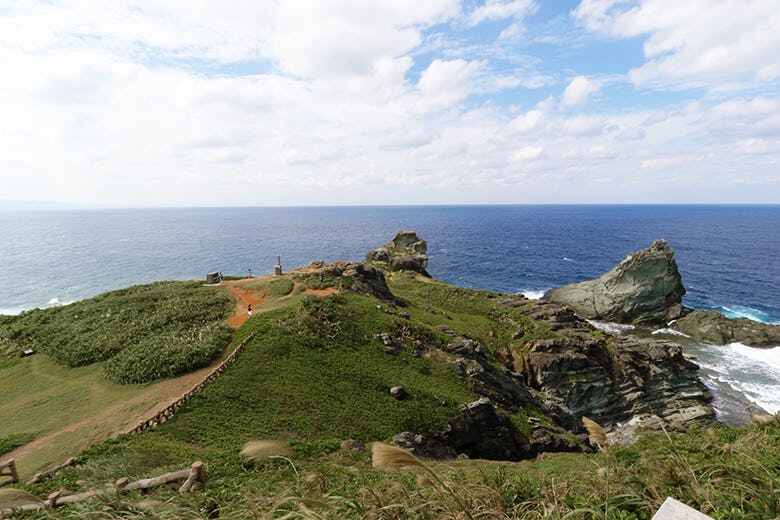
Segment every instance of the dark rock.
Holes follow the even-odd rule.
[[[341,443],[341,451],[348,451],[365,452],[365,445],[357,441],[352,439],[348,439]]]
[[[408,396],[408,392],[401,386],[395,386],[390,388],[389,392],[391,396],[398,400],[405,400]]]
[[[571,438],[566,436],[561,432],[555,432],[545,428],[537,428],[532,433],[530,440],[530,446],[533,453],[537,454],[545,452],[581,452],[583,447]]]
[[[608,427],[641,414],[658,415],[668,425],[679,420],[686,424],[697,421],[710,422],[715,415],[708,404],[711,396],[697,376],[698,366],[683,356],[682,347],[675,343],[651,339],[640,339],[633,336],[609,336],[603,333],[595,334],[592,326],[560,305],[541,301],[530,308],[522,308],[524,313],[536,319],[544,319],[556,333],[557,337],[510,345],[506,363],[523,377],[532,403],[562,426],[576,432],[581,417],[585,415]]]
[[[211,272],[206,275],[206,283],[209,284],[217,284],[221,283],[222,279],[222,274],[218,272]]]
[[[457,453],[462,453],[471,458],[478,458],[492,460],[521,460],[531,457],[531,448],[528,440],[523,434],[511,421],[508,417],[498,414],[489,399],[484,397],[476,401],[462,406],[463,418],[452,421],[443,436],[446,445],[452,446]]]
[[[485,354],[484,350],[480,344],[470,339],[462,337],[457,337],[453,342],[448,345],[447,349],[457,355],[460,356],[471,359],[484,358]]]
[[[563,304],[571,308],[582,317],[642,325],[664,325],[669,321],[677,318],[684,312],[680,302],[685,292],[672,250],[664,240],[657,240],[648,248],[629,254],[626,259],[617,266],[597,279],[567,285],[547,292],[543,297],[546,300]]]
[[[350,279],[352,283],[351,289],[357,293],[371,295],[384,302],[390,305],[394,305],[405,307],[406,303],[400,298],[394,295],[388,288],[384,274],[381,270],[369,265],[353,262],[335,262],[327,265],[323,268],[325,273],[331,276],[338,277],[345,277]]]
[[[760,323],[744,318],[731,319],[716,311],[693,310],[670,325],[674,329],[700,341],[721,345],[738,342],[749,346],[768,347],[780,345],[780,326]]]
[[[409,432],[402,432],[392,437],[392,443],[397,446],[406,449],[418,457],[422,458],[440,460],[451,460],[457,458],[457,453],[452,447],[445,444],[441,434],[436,434],[426,435]]]
[[[427,243],[418,237],[414,231],[399,231],[393,239],[382,247],[366,252],[366,261],[379,263],[391,270],[407,270],[416,272],[430,278],[426,269],[428,261],[427,250]]]

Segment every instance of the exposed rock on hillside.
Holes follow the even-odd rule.
[[[407,305],[402,299],[393,294],[387,286],[384,274],[381,270],[369,265],[353,262],[340,261],[328,264],[318,261],[309,265],[306,269],[334,277],[342,278],[342,282],[347,281],[346,288],[361,294],[372,295],[381,301],[400,306]]]
[[[760,323],[744,318],[731,319],[716,311],[693,310],[672,324],[672,328],[697,340],[720,345],[738,342],[749,346],[766,347],[780,345],[780,326]]]
[[[367,261],[373,261],[392,270],[409,270],[417,272],[427,277],[430,277],[426,270],[428,262],[427,249],[427,244],[425,240],[420,239],[414,231],[399,231],[393,239],[382,247],[372,250],[366,253],[366,257]]]
[[[683,357],[681,346],[671,342],[625,336],[617,337],[601,333],[565,307],[547,302],[524,303],[514,298],[501,303],[518,307],[529,317],[547,322],[551,329],[559,334],[559,338],[535,340],[529,344],[511,348],[506,361],[517,372],[523,374],[529,388],[542,404],[542,408],[562,426],[573,429],[581,416],[586,415],[607,426],[626,421],[638,415],[657,415],[670,426],[681,426],[692,421],[713,419],[714,413],[708,403],[711,396],[697,376],[698,366]]]
[[[682,313],[681,299],[685,292],[675,260],[673,251],[664,240],[657,240],[650,247],[631,254],[617,266],[597,279],[567,285],[547,292],[543,298],[550,301],[567,305],[576,311],[582,317],[642,325],[661,325],[679,317]]]

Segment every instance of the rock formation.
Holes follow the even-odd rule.
[[[746,345],[760,347],[780,346],[780,326],[760,323],[746,318],[739,318],[735,319],[729,318],[716,311],[692,310],[672,324],[672,328],[687,335],[696,340],[721,345],[738,342]]]
[[[387,286],[383,271],[372,266],[355,262],[340,261],[329,264],[322,262],[315,262],[309,265],[307,269],[319,271],[323,274],[335,277],[342,277],[342,281],[348,281],[349,289],[358,293],[372,295],[381,301],[400,306],[406,306],[406,302],[393,294]]]
[[[672,342],[637,338],[633,336],[612,336],[599,332],[567,308],[548,302],[536,302],[530,306],[518,299],[502,301],[503,305],[516,306],[529,317],[546,322],[560,337],[552,339],[540,339],[510,348],[506,361],[514,371],[523,375],[532,394],[542,404],[542,408],[560,425],[573,430],[581,415],[587,415],[606,427],[627,421],[636,416],[659,416],[669,427],[682,426],[692,421],[710,421],[715,413],[708,404],[711,396],[697,376],[698,366],[683,357],[682,347]]]
[[[399,231],[393,239],[382,247],[366,252],[366,262],[375,262],[392,270],[409,270],[417,272],[425,276],[430,277],[426,270],[428,262],[427,249],[427,244],[425,240],[420,239],[414,231]]]
[[[683,312],[681,300],[685,292],[675,260],[673,251],[664,240],[657,240],[650,247],[631,254],[617,266],[597,279],[567,285],[547,292],[543,298],[549,301],[563,304],[574,309],[581,317],[641,325],[665,325],[669,321],[680,317]]]

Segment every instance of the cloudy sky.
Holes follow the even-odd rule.
[[[775,0],[225,0],[0,0],[0,201],[52,201],[91,206],[167,206],[522,203],[780,202],[780,4]]]

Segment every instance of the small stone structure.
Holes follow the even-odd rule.
[[[282,268],[280,258],[280,256],[277,256],[277,262],[274,268],[274,273],[277,277],[282,275]]]
[[[217,284],[221,283],[222,279],[222,274],[219,272],[211,272],[206,275],[206,283],[209,284]]]

